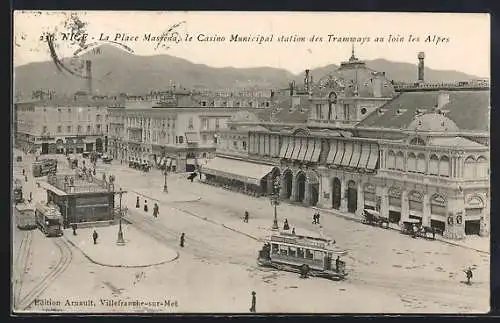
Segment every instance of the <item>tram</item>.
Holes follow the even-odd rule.
[[[17,228],[24,230],[29,230],[34,229],[37,227],[33,205],[25,203],[17,204],[16,203],[14,211],[15,219]]]
[[[15,179],[14,183],[14,187],[13,191],[14,195],[14,200],[16,204],[19,203],[23,203],[24,201],[23,192],[22,188],[23,188],[22,184],[22,180],[18,179]]]
[[[62,236],[63,234],[62,225],[63,219],[60,211],[57,205],[50,203],[41,203],[37,204],[35,210],[36,224],[39,229],[48,237],[56,236]]]
[[[345,262],[340,260],[340,256],[346,255],[347,251],[340,249],[335,245],[335,241],[322,237],[310,234],[303,234],[291,233],[287,231],[283,231],[272,235],[265,241],[264,247],[259,252],[257,263],[261,266],[277,268],[275,269],[296,272],[302,272],[306,271],[312,276],[327,278],[333,280],[343,280],[348,275],[345,268]]]
[[[35,177],[40,177],[48,175],[50,173],[55,173],[57,170],[57,160],[55,159],[44,159],[33,163],[32,168],[34,178]]]

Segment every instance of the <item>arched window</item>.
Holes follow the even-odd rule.
[[[396,156],[396,169],[399,170],[404,170],[404,154],[402,152],[398,152]]]
[[[442,156],[439,163],[439,175],[445,177],[449,177],[450,175],[450,166],[449,157],[445,156]]]
[[[445,197],[439,194],[434,194],[436,195],[431,196],[430,200],[431,210],[431,214],[440,215],[446,215],[447,213],[447,201]]]
[[[479,178],[487,178],[489,174],[489,167],[487,159],[483,156],[479,156],[477,160],[476,176]]]
[[[439,174],[438,163],[439,165],[439,160],[437,156],[435,155],[431,155],[429,161],[429,165],[428,170],[429,168],[429,174],[433,175],[437,175]]]
[[[476,162],[474,158],[475,157],[470,156],[466,158],[464,168],[464,178],[466,179],[470,179],[474,178],[476,170]]]
[[[424,154],[422,153],[421,153],[417,156],[416,167],[416,171],[419,173],[425,173],[427,168],[426,165],[426,159]]]
[[[416,172],[417,170],[417,162],[416,157],[414,153],[410,153],[408,154],[407,163],[407,171],[412,172]]]
[[[425,145],[425,141],[423,139],[419,137],[416,137],[412,139],[411,138],[410,143],[412,145]]]
[[[396,167],[396,157],[394,152],[393,151],[389,151],[387,157],[387,168],[390,169],[395,169]]]

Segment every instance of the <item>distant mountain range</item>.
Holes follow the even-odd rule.
[[[84,67],[81,63],[86,59],[92,59],[93,87],[95,94],[116,94],[120,93],[135,94],[142,94],[167,88],[173,82],[189,89],[193,88],[220,89],[240,87],[238,88],[286,88],[291,80],[295,80],[297,84],[303,83],[304,73],[297,75],[283,69],[268,67],[246,68],[234,68],[230,67],[218,68],[192,63],[187,60],[168,55],[146,56],[134,55],[109,45],[102,45],[98,55],[86,53],[76,62],[66,58],[63,62],[68,68],[79,70],[84,74]],[[15,68],[14,73],[15,94],[30,98],[32,91],[39,89],[54,90],[58,93],[71,95],[77,91],[86,89],[86,80],[65,72],[60,72],[52,61],[45,61],[26,64]],[[365,61],[367,66],[377,71],[384,71],[388,79],[405,81],[417,79],[417,68],[415,64],[388,61],[383,59]],[[456,71],[434,70],[425,68],[425,78],[429,81],[442,81],[475,79],[479,77]],[[311,70],[311,75],[317,80],[337,68],[337,65],[333,64]]]

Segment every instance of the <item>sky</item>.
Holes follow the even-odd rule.
[[[399,62],[418,63],[417,54],[425,51],[425,66],[433,69],[454,70],[482,77],[490,77],[490,19],[488,14],[452,13],[342,13],[326,12],[317,13],[295,12],[144,12],[80,11],[74,12],[52,11],[15,11],[14,16],[14,67],[32,62],[51,60],[47,44],[39,40],[43,32],[54,33],[58,57],[69,57],[80,48],[76,43],[62,39],[62,33],[70,30],[63,25],[73,13],[85,24],[86,42],[99,44],[116,40],[116,47],[126,46],[137,55],[154,55],[167,54],[186,59],[194,63],[218,67],[232,67],[241,68],[266,66],[286,69],[296,74],[306,69],[339,63],[349,58],[354,43],[357,58],[368,60],[380,58]],[[230,41],[235,35],[253,37],[250,42]],[[152,36],[169,36],[167,40],[159,42],[146,38],[148,34]],[[172,32],[166,33],[174,24],[179,24]],[[261,36],[269,40],[259,43]],[[219,39],[211,42],[207,37]]]

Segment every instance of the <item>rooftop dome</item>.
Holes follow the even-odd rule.
[[[407,129],[411,131],[430,132],[454,132],[459,131],[458,126],[450,119],[442,114],[436,113],[429,113],[416,117],[409,125]]]
[[[359,60],[355,55],[353,49],[352,54],[348,61],[342,62],[339,68],[321,79],[319,86],[321,88],[332,86],[339,88],[340,87],[346,96],[357,96],[366,98],[375,97],[391,97],[395,96],[395,91],[391,81],[386,78],[384,72],[378,72],[367,67],[364,61]]]

